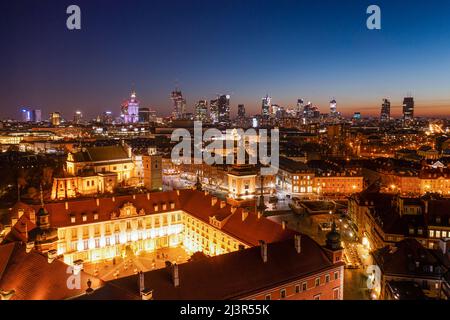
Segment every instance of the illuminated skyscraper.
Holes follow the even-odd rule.
[[[137,123],[139,120],[139,102],[136,98],[136,92],[133,91],[131,94],[130,99],[126,101],[122,104],[122,115],[124,123]]]
[[[206,100],[202,99],[204,100],[199,100],[195,106],[195,120],[204,122],[207,120],[208,110],[208,105],[207,100]]]
[[[41,110],[36,110],[38,109],[32,110],[29,108],[22,108],[21,111],[22,118],[22,122],[40,122],[42,121],[41,114]]]
[[[220,124],[225,125],[229,124],[230,122],[230,95],[222,95],[218,97],[218,119]]]
[[[173,110],[172,117],[174,120],[183,119],[186,112],[186,101],[183,97],[182,92],[177,89],[171,93],[171,98],[173,102]]]
[[[262,117],[268,119],[270,115],[271,97],[270,98],[267,94],[262,100]]]
[[[210,115],[211,123],[215,124],[218,123],[219,119],[218,102],[220,101],[217,99],[215,99],[210,101]]]
[[[380,121],[383,122],[388,122],[390,119],[390,100],[388,99],[383,99],[382,107],[381,108]]]
[[[79,124],[81,122],[82,116],[82,112],[80,111],[76,111],[74,115],[73,122],[77,124]]]
[[[58,112],[52,112],[50,115],[50,121],[53,126],[57,126],[60,125],[61,121],[61,114]]]
[[[405,97],[403,101],[403,120],[406,121],[410,121],[414,119],[414,98],[410,96],[406,97]]]
[[[330,101],[330,116],[332,117],[336,117],[338,115],[337,110],[337,103],[335,99],[334,99]]]
[[[298,99],[297,102],[296,109],[296,113],[298,117],[303,117],[304,106],[304,102],[303,99]]]

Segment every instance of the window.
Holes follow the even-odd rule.
[[[436,238],[440,238],[441,236],[441,231],[437,230],[436,233]]]
[[[300,285],[296,285],[295,288],[295,293],[300,293]]]
[[[316,295],[312,298],[315,300],[320,300],[320,294]]]
[[[339,288],[335,288],[333,291],[333,299],[335,300],[339,300],[340,298],[339,292]]]
[[[328,273],[325,277],[325,282],[328,283],[329,283],[330,279],[330,275],[329,277]]]
[[[302,285],[302,291],[306,291],[307,289],[307,282],[304,282]]]
[[[429,230],[429,237],[432,238],[434,237],[434,230]]]
[[[442,236],[443,238],[447,238],[447,231],[442,231]]]
[[[281,299],[287,298],[286,297],[286,289],[282,289],[280,292],[280,295]]]
[[[75,220],[75,216],[71,216],[70,219],[71,219],[71,223],[75,223],[76,219]]]
[[[96,212],[94,215],[94,220],[98,220],[98,215]]]
[[[320,285],[320,278],[316,278],[315,281],[315,285],[316,287]]]
[[[271,295],[269,294],[265,296],[265,300],[271,300]]]
[[[336,281],[339,277],[339,272],[335,272],[334,274],[334,278]]]
[[[87,221],[87,216],[85,215],[82,216],[82,221],[85,222]]]

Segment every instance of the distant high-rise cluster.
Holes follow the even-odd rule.
[[[171,98],[173,102],[173,111],[172,118],[175,120],[179,120],[184,118],[186,113],[186,101],[183,97],[182,92],[177,89],[171,93]]]
[[[122,115],[124,123],[135,123],[139,122],[139,102],[136,98],[136,92],[133,91],[129,100],[125,101],[122,105]]]
[[[32,109],[26,108],[22,108],[21,111],[22,117],[22,121],[25,122],[40,122],[42,121],[41,114],[41,110]]]
[[[82,112],[80,111],[76,111],[74,115],[73,122],[73,123],[78,124],[81,122],[83,115],[82,117]]]
[[[380,121],[383,122],[388,122],[390,119],[390,110],[391,106],[390,101],[389,99],[383,99],[382,107],[381,108]]]
[[[57,126],[61,124],[61,114],[58,112],[52,112],[50,115],[50,121],[53,126]]]

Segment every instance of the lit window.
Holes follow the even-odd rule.
[[[98,213],[94,214],[94,220],[98,220],[98,214],[96,214]]]
[[[436,238],[440,238],[441,236],[441,231],[436,231]]]
[[[87,216],[85,215],[82,216],[82,220],[83,222],[87,221]]]
[[[75,216],[71,216],[71,223],[75,223]]]
[[[429,230],[429,237],[433,238],[434,236],[434,230]]]

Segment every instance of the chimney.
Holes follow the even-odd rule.
[[[259,220],[262,216],[262,213],[263,212],[259,211],[257,213],[257,217]]]
[[[69,205],[68,201],[65,201],[65,210],[68,210],[69,209]]]
[[[112,202],[115,202],[115,197],[113,196],[112,198]]]
[[[29,241],[31,242],[27,242],[26,245],[26,253],[32,252],[31,251],[34,247],[35,244],[34,241]]]
[[[245,221],[248,216],[249,212],[248,214],[248,210],[244,209],[242,209],[242,221]]]
[[[57,251],[53,249],[54,250],[49,250],[47,253],[48,259],[48,263],[50,264],[56,259],[57,255]]]
[[[172,277],[174,286],[177,287],[179,286],[179,273],[178,266],[175,262],[172,266]]]
[[[96,198],[96,205],[99,206],[100,206],[100,199],[98,198]]]
[[[260,240],[259,243],[260,243],[261,253],[261,257],[264,263],[268,262],[267,261],[267,244],[264,240]]]
[[[301,253],[301,235],[297,234],[299,235],[295,235],[295,239],[294,237],[295,243],[295,248],[297,253]]]
[[[153,300],[153,290],[145,289],[141,292],[141,299],[144,300]]]
[[[211,206],[214,206],[217,202],[218,201],[217,197],[212,197],[211,200]]]
[[[144,274],[141,270],[138,274],[139,282],[139,292],[142,297],[142,295],[144,290],[145,290],[144,278]]]
[[[176,192],[178,197],[180,194],[180,190],[177,189]]]
[[[221,209],[225,207],[226,205],[226,201],[221,200],[220,203],[220,207]]]
[[[286,228],[286,224],[287,224],[285,220],[283,220],[282,223],[282,229],[285,230]]]
[[[147,193],[147,200],[150,200],[150,193]]]

